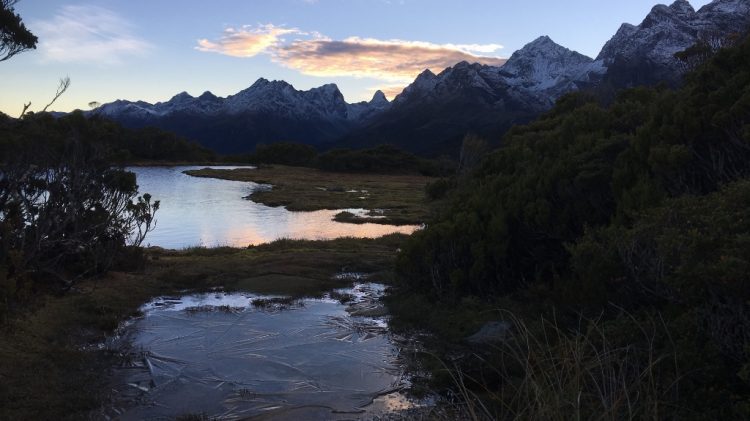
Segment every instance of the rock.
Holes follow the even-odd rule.
[[[477,332],[466,338],[467,341],[471,343],[481,343],[483,344],[504,341],[508,335],[511,328],[511,323],[504,321],[491,321],[482,326]]]

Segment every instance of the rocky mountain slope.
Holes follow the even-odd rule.
[[[614,36],[604,46],[597,58],[607,69],[605,81],[617,88],[664,82],[673,85],[678,84],[686,67],[674,55],[702,41],[717,47],[724,43],[730,36],[745,34],[750,26],[750,0],[716,0],[695,11],[687,0],[677,0],[669,6],[663,5],[656,5],[639,25],[623,24]]]
[[[750,0],[715,0],[696,11],[686,0],[677,0],[672,5],[656,5],[639,25],[623,24],[594,60],[559,45],[546,36],[542,36],[515,52],[503,66],[497,67],[461,62],[437,74],[425,70],[390,103],[380,91],[370,101],[347,105],[336,85],[330,84],[306,91],[298,91],[286,82],[260,79],[247,89],[226,98],[219,98],[208,92],[195,98],[184,92],[163,103],[117,101],[100,107],[96,112],[132,126],[155,125],[194,139],[220,152],[241,152],[251,150],[257,142],[294,141],[321,146],[365,147],[387,142],[418,153],[432,155],[455,152],[464,134],[472,132],[497,140],[513,124],[524,123],[550,108],[558,98],[567,93],[583,89],[611,92],[631,86],[664,82],[677,85],[687,67],[674,56],[701,41],[718,48],[734,35],[746,33],[750,24]]]
[[[502,67],[493,67],[461,63],[436,75],[425,71],[395,99],[391,108],[345,137],[345,144],[372,145],[385,139],[414,152],[435,154],[455,152],[466,132],[475,132],[496,141],[513,124],[526,122],[549,109],[561,95],[586,88],[606,96],[620,89],[640,85],[650,85],[662,82],[672,85],[678,84],[687,67],[674,56],[701,41],[717,47],[735,35],[746,33],[750,25],[750,0],[715,0],[696,12],[686,0],[677,0],[671,6],[656,5],[639,26],[624,24],[611,40],[607,42],[595,60],[554,43],[548,36],[540,37],[514,53]]]
[[[290,140],[322,146],[350,131],[364,120],[372,117],[391,106],[382,92],[378,91],[370,102],[348,104],[336,85],[330,84],[305,91],[300,91],[284,81],[271,81],[261,78],[248,88],[225,98],[220,98],[207,91],[198,97],[194,97],[185,92],[176,95],[168,101],[152,104],[141,101],[133,102],[120,100],[100,106],[93,113],[116,120],[130,127],[157,126],[197,140],[204,145],[223,153],[234,153],[251,151],[257,143]]]

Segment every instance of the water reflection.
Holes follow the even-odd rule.
[[[332,218],[340,211],[328,210],[309,212],[292,212],[280,207],[274,208],[243,199],[261,186],[254,183],[192,177],[182,174],[186,170],[203,168],[183,166],[179,167],[134,167],[128,169],[136,173],[140,192],[151,194],[155,200],[161,200],[161,206],[157,214],[156,228],[146,239],[147,244],[168,248],[181,248],[198,245],[209,246],[240,246],[255,245],[285,238],[321,240],[347,236],[373,238],[392,233],[412,233],[417,226],[395,226],[375,224],[350,224],[335,222]],[[213,167],[229,169],[238,167]]]

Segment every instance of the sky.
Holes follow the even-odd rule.
[[[18,117],[25,103],[31,102],[30,111],[39,111],[50,101],[61,78],[70,76],[71,86],[51,109],[65,111],[88,109],[91,102],[107,103],[119,99],[162,102],[185,90],[195,97],[208,90],[223,98],[246,88],[261,77],[271,80],[284,80],[303,90],[335,82],[348,102],[367,100],[380,88],[391,99],[427,67],[436,73],[462,60],[498,65],[526,44],[543,35],[568,48],[594,58],[623,22],[639,24],[657,0],[465,0],[202,0],[99,0],[95,1],[21,0],[14,7],[29,29],[40,38],[37,48],[0,63],[0,111]],[[696,10],[711,0],[691,0]]]

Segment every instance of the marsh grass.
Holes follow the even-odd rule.
[[[347,293],[343,293],[335,291],[331,291],[329,294],[329,297],[334,300],[338,301],[340,304],[345,305],[352,302],[354,300],[354,296],[351,294]]]
[[[212,313],[219,312],[217,313],[236,314],[241,313],[244,309],[241,307],[235,307],[227,305],[214,306],[210,305],[205,305],[201,306],[194,306],[186,308],[184,311],[190,315],[194,315],[204,313]]]
[[[275,165],[260,167],[256,169],[238,169],[232,170],[208,169],[185,171],[192,176],[251,182],[273,185],[271,190],[264,189],[254,192],[249,198],[257,202],[270,206],[284,206],[291,211],[310,211],[328,209],[345,209],[349,208],[382,209],[384,218],[358,218],[342,216],[339,222],[360,223],[367,222],[394,225],[411,225],[420,224],[427,220],[428,210],[425,188],[435,178],[418,175],[403,174],[395,175],[329,172],[311,168]]]
[[[664,419],[675,413],[680,375],[675,348],[665,324],[659,315],[644,321],[625,314],[638,328],[642,337],[638,343],[621,345],[600,319],[581,319],[579,328],[571,331],[562,327],[556,321],[543,319],[533,324],[525,322],[511,313],[504,312],[504,318],[512,323],[512,333],[507,340],[491,346],[488,353],[472,354],[484,368],[484,373],[468,372],[457,364],[450,365],[442,360],[443,371],[447,373],[453,384],[452,388],[460,403],[457,411],[467,418],[475,420],[493,419],[564,420],[609,420]]]
[[[290,297],[275,297],[273,298],[261,298],[253,299],[251,303],[254,307],[265,310],[286,310],[291,308],[295,308],[304,307],[304,302],[298,299]]]

